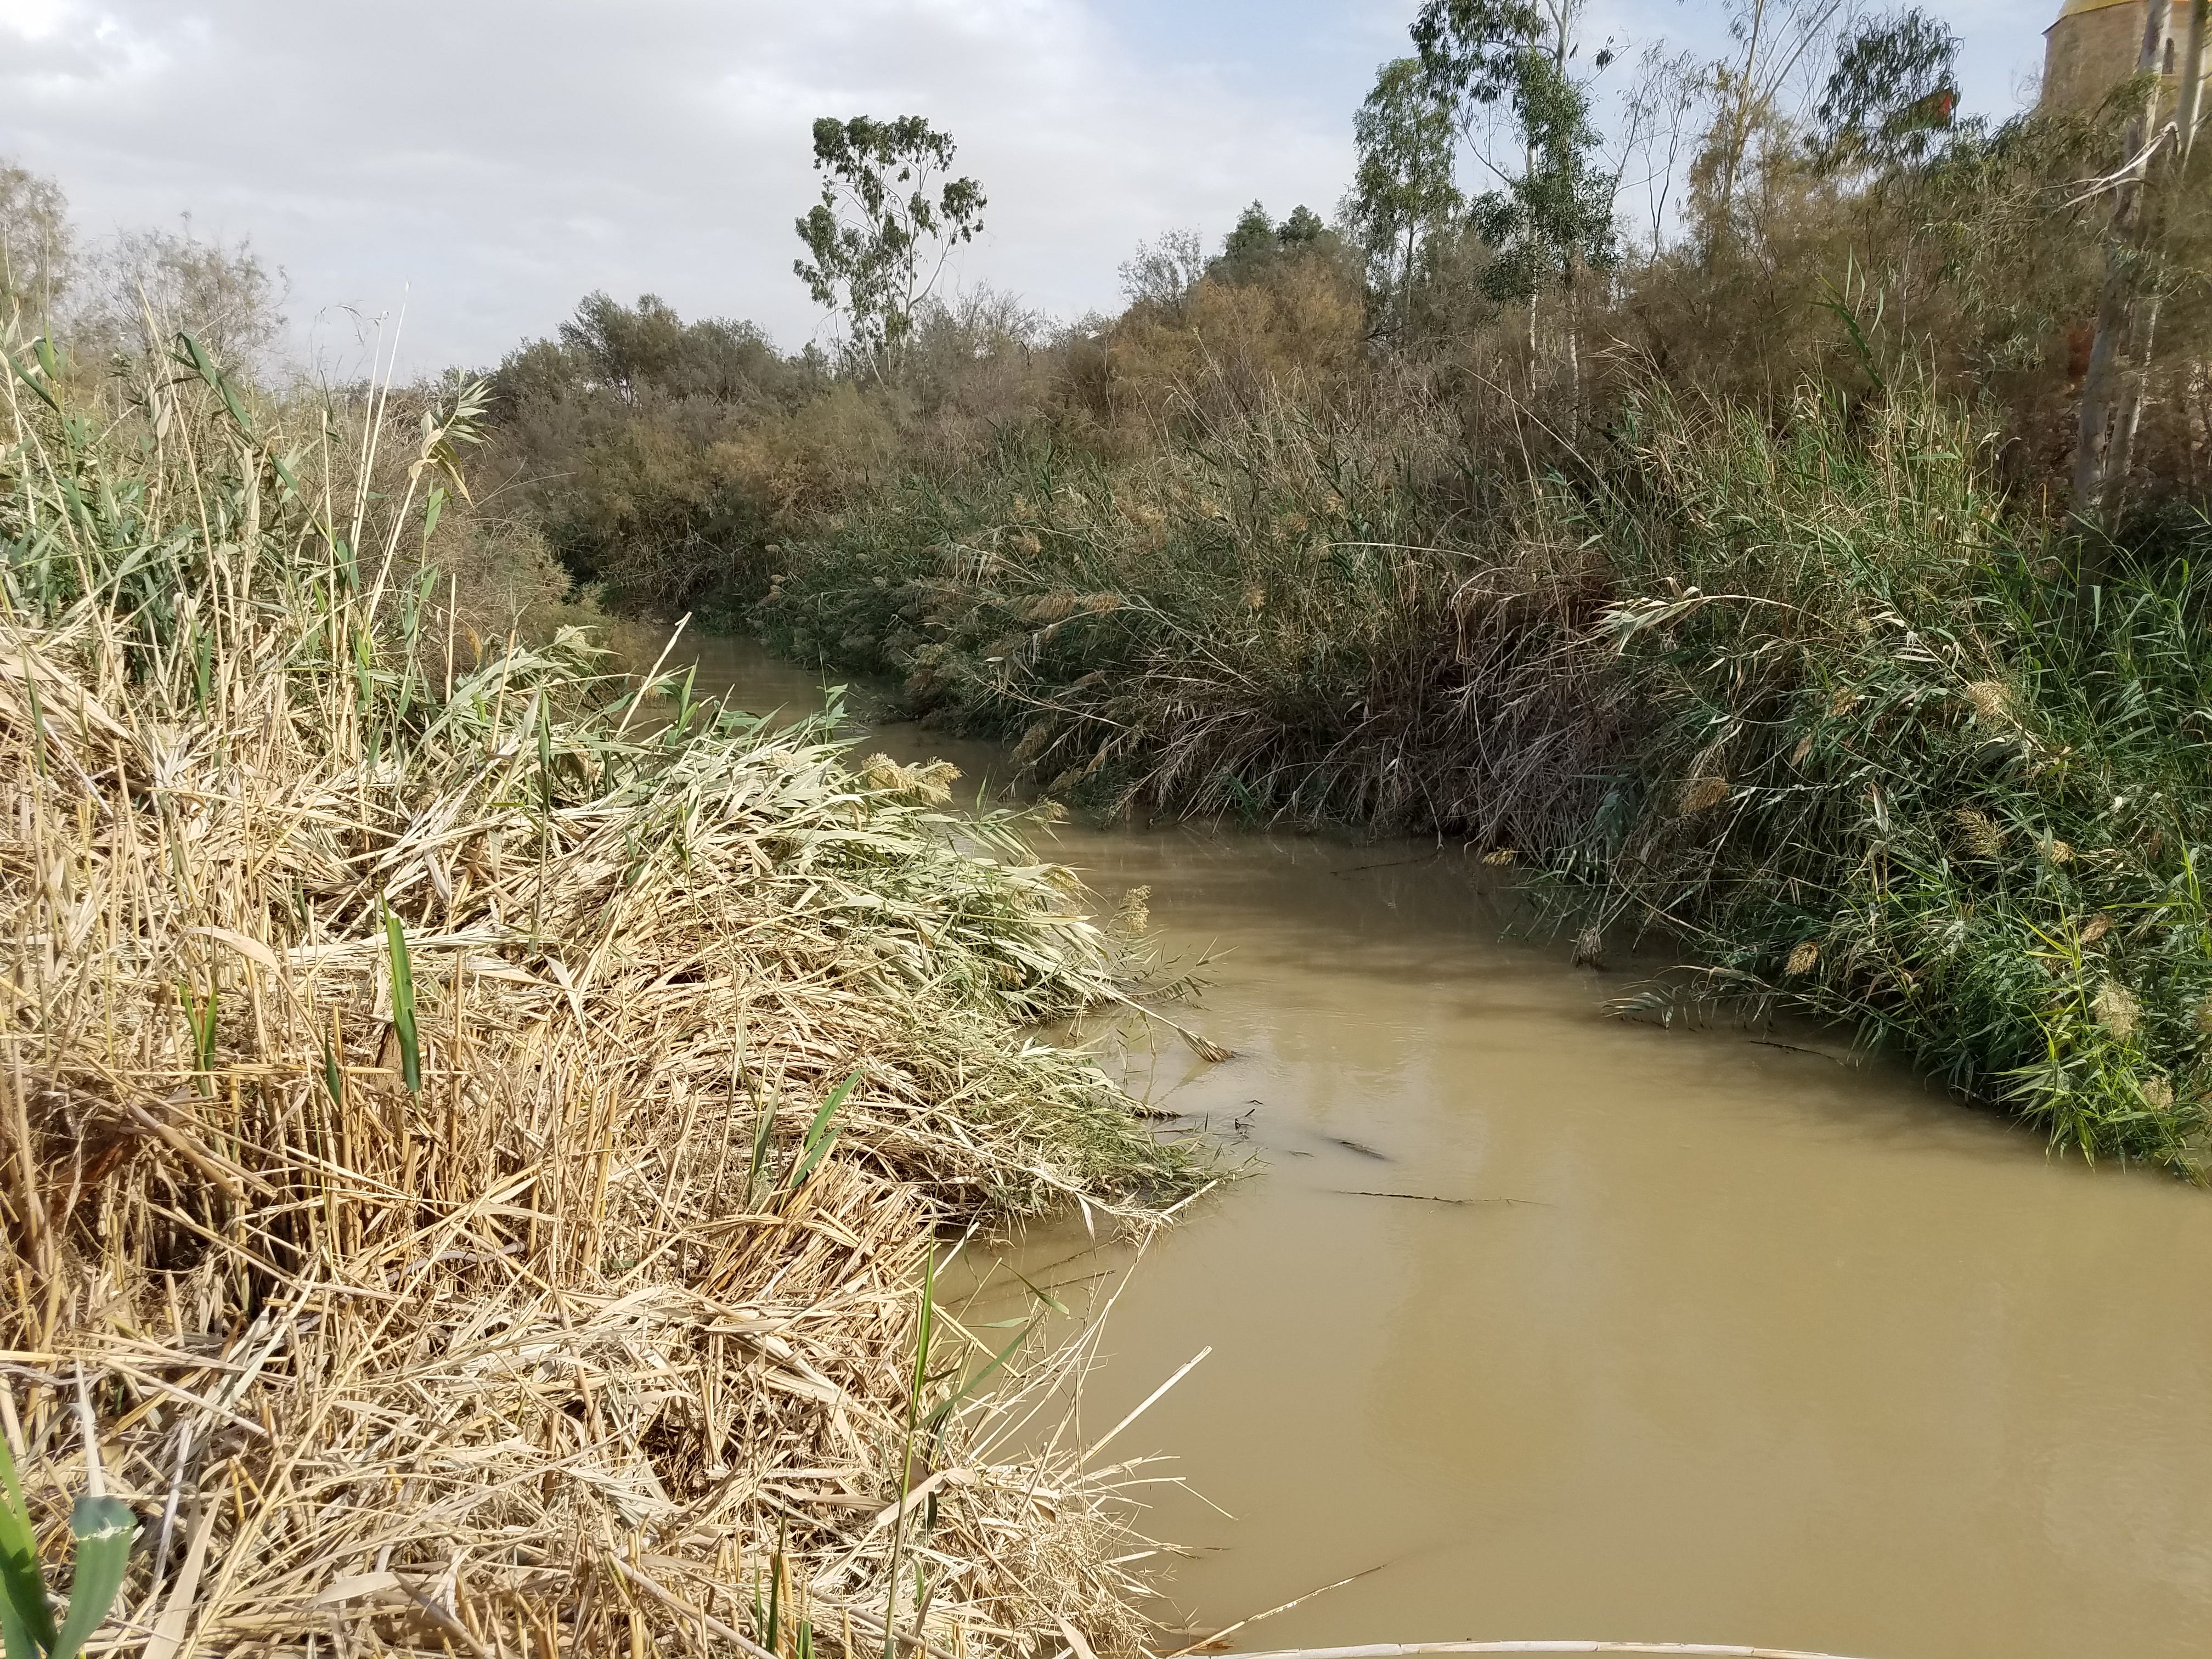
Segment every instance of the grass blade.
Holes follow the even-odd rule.
[[[387,949],[392,980],[393,1025],[400,1043],[403,1081],[410,1094],[419,1094],[421,1087],[420,1054],[416,1017],[416,1003],[410,958],[403,926],[397,915],[386,909],[385,918]]]
[[[0,1435],[0,1623],[4,1623],[8,1659],[31,1659],[52,1645],[56,1632],[36,1553],[35,1539],[13,1457],[4,1435]]]
[[[75,1572],[66,1618],[48,1651],[47,1659],[73,1659],[112,1608],[124,1579],[138,1522],[131,1508],[117,1498],[87,1494],[77,1498],[71,1517],[71,1533],[76,1544]]]
[[[836,1113],[843,1104],[859,1082],[861,1073],[856,1070],[833,1091],[809,1126],[801,1149],[801,1153],[787,1184],[792,1191],[804,1185],[835,1142],[837,1133],[829,1127]]]

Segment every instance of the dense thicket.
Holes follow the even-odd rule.
[[[1006,738],[1034,786],[1102,814],[1134,807],[1449,832],[1558,874],[1585,921],[1660,927],[1697,947],[1708,969],[1687,992],[1809,1006],[1901,1042],[1970,1091],[2031,1111],[2069,1144],[2189,1164],[2206,1129],[2212,954],[2195,874],[2212,822],[2203,759],[2204,495],[2212,455],[2212,327],[2192,79],[2143,73],[2094,105],[2040,108],[1997,125],[1960,118],[1948,32],[1919,11],[1852,17],[1826,0],[1738,0],[1729,58],[1623,60],[1580,38],[1576,4],[1430,0],[1354,122],[1360,166],[1335,224],[1252,204],[1216,249],[1176,232],[1137,250],[1119,315],[1055,325],[1000,295],[937,295],[906,266],[838,349],[783,356],[754,328],[597,296],[495,373],[480,512],[544,542],[586,593],[615,608],[703,609],[800,657],[897,681],[916,712]],[[911,225],[853,225],[854,257],[896,265]],[[832,158],[867,198],[869,157]]]
[[[1647,58],[1625,104],[1627,143],[1673,181],[1640,235],[1595,129],[1597,87],[1565,12],[1437,0],[1359,113],[1362,171],[1335,230],[1304,210],[1278,227],[1255,203],[1212,258],[1187,234],[1148,244],[1124,270],[1126,310],[1056,331],[997,298],[919,307],[908,357],[779,360],[749,331],[593,298],[561,334],[508,360],[502,448],[572,571],[625,601],[712,606],[797,656],[899,680],[915,710],[1006,738],[1036,787],[1098,812],[1149,808],[1448,831],[1557,872],[1586,925],[1661,926],[1701,953],[1706,970],[1662,995],[1790,1002],[1860,1022],[1977,1095],[2010,1101],[2071,1146],[2189,1164],[2205,1127],[2212,949],[2196,873],[2212,823],[2199,722],[2212,655],[2203,643],[2207,356],[2186,161],[2143,161],[2124,239],[2111,172],[2174,98],[2142,79],[2094,108],[2041,109],[1996,126],[1958,120],[1948,34],[1917,12],[1839,27],[1833,7],[1760,8],[1771,45],[1717,66]],[[2085,381],[2118,315],[2127,434],[2092,500],[2074,500]],[[1470,198],[1452,160],[1502,121],[1522,146]]]

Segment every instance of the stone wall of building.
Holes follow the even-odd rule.
[[[2094,106],[2119,82],[2136,72],[2148,0],[2117,0],[2106,3],[2072,4],[2046,33],[2046,52],[2041,102],[2048,107],[2087,108]],[[2169,0],[2168,44],[2160,68],[2171,71],[2170,59],[2186,39],[2188,0]]]

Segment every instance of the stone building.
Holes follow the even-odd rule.
[[[2146,23],[2146,7],[2160,0],[2067,0],[2060,16],[2046,31],[2046,50],[2041,100],[2045,106],[2085,108],[2095,105],[2119,82],[2136,71]],[[2163,37],[2157,53],[2160,73],[2172,77],[2187,39],[2190,0],[2166,0]]]

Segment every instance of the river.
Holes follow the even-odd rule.
[[[1121,1288],[1080,1410],[1089,1433],[1109,1426],[1202,1348],[1212,1353],[1127,1432],[1116,1451],[1164,1450],[1190,1491],[1152,1486],[1144,1529],[1191,1550],[1163,1577],[1168,1625],[1209,1632],[1357,1573],[1364,1575],[1230,1638],[1242,1649],[1398,1641],[1561,1637],[1766,1644],[1882,1659],[2063,1659],[2202,1652],[2212,1628],[2212,1196],[2155,1175],[2050,1159],[2040,1141],[1881,1063],[1850,1066],[1832,1034],[1667,1028],[1607,1015],[1637,975],[1571,968],[1563,944],[1511,937],[1512,899],[1457,848],[1178,826],[1101,832],[1066,825],[1046,852],[1078,867],[1107,902],[1142,884],[1169,956],[1208,961],[1203,1002],[1176,1012],[1235,1054],[1211,1066],[1172,1037],[1127,1052],[1129,1086],[1252,1159],[1255,1174],[1202,1198],[1121,1285],[1127,1251],[1094,1249],[1076,1221],[994,1249],[1078,1310]],[[817,707],[821,681],[739,641],[685,643],[707,689],[752,708]],[[904,758],[944,753],[976,781],[1004,768],[1001,750],[887,725],[872,744]],[[970,1320],[1018,1311],[1029,1293],[986,1266]]]

